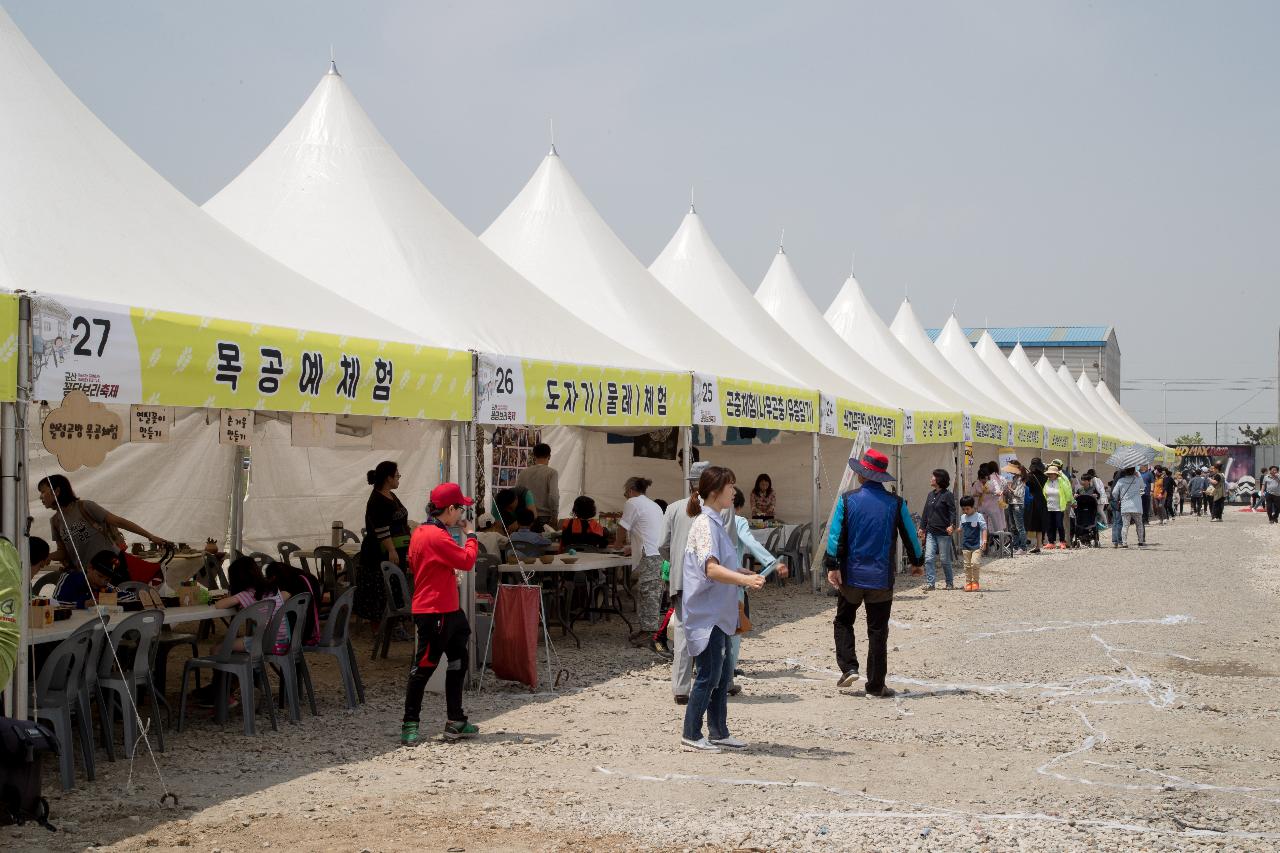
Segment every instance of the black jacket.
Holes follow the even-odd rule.
[[[938,491],[930,489],[921,516],[921,526],[926,533],[947,535],[947,527],[954,527],[958,519],[958,513],[955,495],[949,490]]]

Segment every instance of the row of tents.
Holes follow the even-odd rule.
[[[666,249],[646,268],[605,223],[553,148],[515,199],[478,238],[424,187],[381,135],[333,64],[285,128],[245,170],[201,208],[188,201],[108,130],[53,73],[6,15],[0,15],[0,289],[33,294],[30,310],[6,309],[0,397],[54,406],[67,389],[89,389],[104,403],[177,406],[179,417],[165,446],[126,445],[76,482],[119,514],[188,541],[225,528],[233,494],[250,544],[311,535],[338,519],[357,524],[363,511],[363,472],[382,456],[369,423],[395,417],[423,422],[397,456],[414,493],[446,475],[483,484],[501,463],[483,436],[502,426],[532,424],[555,449],[565,505],[578,493],[595,494],[602,509],[616,508],[623,475],[650,475],[665,494],[682,492],[678,465],[639,457],[610,436],[677,427],[683,441],[745,472],[768,470],[780,488],[780,514],[813,515],[840,477],[849,440],[863,427],[894,459],[909,494],[936,467],[959,465],[965,443],[1025,449],[1027,455],[1076,456],[1091,467],[1122,443],[1142,442],[1168,453],[1122,409],[1106,386],[1015,350],[1007,359],[988,334],[973,348],[953,316],[934,345],[905,300],[891,325],[881,321],[852,274],[824,316],[809,298],[782,247],[754,295],[724,260],[692,205]],[[240,483],[249,453],[220,441],[220,409],[256,410],[251,483]],[[289,413],[336,414],[337,437],[325,447],[299,446]],[[32,475],[54,470],[33,428],[26,436]],[[17,343],[26,340],[33,359],[25,368]],[[9,531],[26,507],[4,512]],[[20,476],[28,495],[36,477]]]

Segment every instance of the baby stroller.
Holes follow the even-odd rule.
[[[1074,510],[1074,520],[1072,528],[1073,547],[1099,547],[1099,536],[1097,524],[1099,504],[1098,497],[1093,492],[1083,492],[1077,495]]]

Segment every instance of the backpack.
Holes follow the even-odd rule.
[[[49,822],[49,804],[42,794],[42,753],[49,752],[57,753],[58,745],[54,735],[47,727],[36,722],[0,717],[0,825],[19,824],[32,820],[51,831],[56,829]]]

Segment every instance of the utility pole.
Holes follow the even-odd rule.
[[[1169,440],[1169,436],[1167,410],[1167,382],[1162,381],[1163,419],[1164,422],[1162,440],[1167,444]]]

